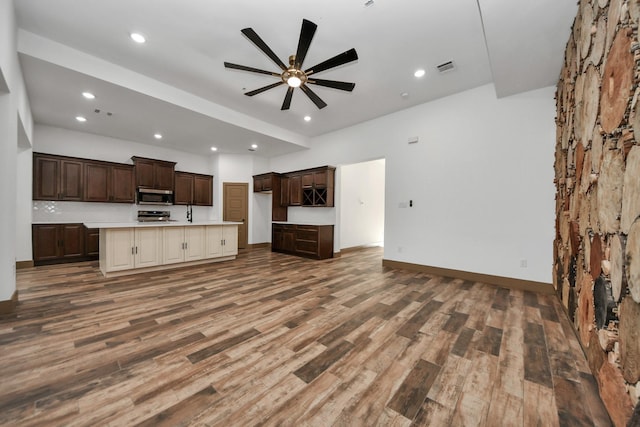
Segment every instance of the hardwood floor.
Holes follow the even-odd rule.
[[[109,279],[101,278],[96,262],[29,268],[18,272],[19,306],[16,314],[0,319],[0,425],[90,425],[333,426],[542,426],[611,425],[598,395],[596,384],[564,312],[555,297],[381,267],[382,249],[370,248],[325,261],[310,261],[261,249],[241,254],[236,261]]]

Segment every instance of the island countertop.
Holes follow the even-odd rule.
[[[195,221],[191,222],[183,221],[159,221],[155,222],[153,221],[145,222],[132,221],[128,222],[82,222],[88,228],[108,229],[119,228],[131,228],[154,227],[198,226],[223,225],[241,225],[243,222],[221,221]]]

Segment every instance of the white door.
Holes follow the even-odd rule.
[[[162,227],[163,234],[162,242],[163,252],[163,263],[166,264],[182,262],[184,261],[184,252],[185,254],[184,245],[184,227]]]
[[[206,227],[206,250],[205,254],[206,258],[213,258],[222,256],[222,234],[223,226],[217,225],[211,225]]]
[[[135,230],[135,267],[138,268],[154,266],[161,264],[161,255],[160,228],[156,227],[140,227]]]
[[[206,239],[205,226],[186,226],[184,232],[185,248],[184,261],[191,261],[203,259],[205,255],[206,245]]]
[[[222,225],[223,231],[223,238],[222,255],[224,256],[237,255],[238,251],[238,225]]]
[[[106,230],[106,243],[105,247],[107,251],[106,258],[106,272],[114,271],[126,270],[134,267],[134,228],[114,228]]]

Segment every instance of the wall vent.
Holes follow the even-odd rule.
[[[449,61],[436,66],[439,73],[445,73],[451,71],[455,69],[455,65],[453,61]]]

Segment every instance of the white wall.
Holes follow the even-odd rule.
[[[20,197],[17,188],[18,159],[19,151],[28,150],[32,136],[32,118],[16,49],[16,22],[13,0],[0,0],[0,199],[4,201],[0,209],[0,301],[10,300],[16,289],[15,268],[18,233],[20,228],[25,228],[25,223],[19,221],[16,206]]]
[[[340,242],[341,248],[346,248],[378,244],[382,244],[384,239],[385,179],[385,159],[341,166],[341,192],[339,204],[340,216]]]
[[[555,137],[555,88],[551,87],[497,100],[492,84],[475,89],[396,113],[313,139],[310,150],[273,158],[270,167],[275,171],[287,171],[328,164],[341,165],[381,158],[386,158],[385,227],[385,259],[550,283],[554,226],[553,156]],[[419,143],[408,145],[408,138],[419,136]],[[408,200],[413,200],[414,207],[401,208]],[[528,268],[520,268],[522,259],[527,261]]]

